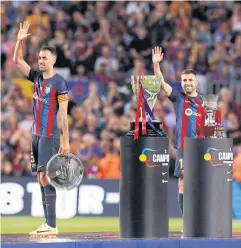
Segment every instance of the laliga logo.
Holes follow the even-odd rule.
[[[230,147],[230,152],[220,152],[224,149],[208,148],[206,154],[204,156],[204,160],[209,161],[212,166],[215,167],[224,165],[226,163],[232,163],[233,159],[233,152],[232,154],[231,149]],[[216,160],[217,162],[214,161]]]
[[[164,165],[168,164],[167,165],[168,167],[169,158],[169,154],[167,154],[167,150],[165,150],[165,154],[161,154],[153,153],[161,150],[157,150],[146,148],[145,147],[142,151],[141,156],[140,154],[139,159],[140,161],[145,163],[145,164],[148,168],[152,168],[157,167],[161,165],[160,163],[164,163],[162,164]],[[147,151],[153,155],[151,157],[149,153],[149,156],[146,155]],[[159,164],[150,164],[150,157],[152,162],[153,163],[157,163]]]

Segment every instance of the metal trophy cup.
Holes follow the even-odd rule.
[[[136,97],[136,98],[138,102],[138,98],[140,91],[140,84],[142,84],[143,90],[144,102],[145,100],[149,108],[150,112],[146,111],[146,109],[142,109],[145,107],[141,107],[142,111],[141,110],[139,121],[139,130],[142,131],[143,124],[142,126],[143,118],[143,112],[146,117],[147,125],[147,131],[148,135],[158,135],[163,137],[166,136],[162,131],[162,123],[159,121],[155,120],[154,116],[152,115],[152,111],[156,102],[158,93],[160,92],[161,88],[161,80],[155,76],[153,75],[146,75],[142,76],[132,76],[131,79],[131,83],[133,92]],[[131,131],[126,135],[133,135],[133,131],[135,128],[135,121],[131,121]],[[140,132],[139,135],[141,135]]]
[[[202,95],[203,102],[205,111],[205,115],[204,132],[204,136],[207,137],[219,138],[223,138],[225,137],[223,128],[221,125],[221,117],[220,110],[218,110],[218,101],[219,95],[215,94],[210,94],[208,95]]]
[[[143,76],[131,76],[132,89],[137,101],[136,119],[131,122],[131,130],[125,136],[121,137],[121,146],[120,150],[121,164],[120,189],[120,206],[119,210],[120,218],[120,238],[157,238],[168,237],[168,213],[167,196],[169,172],[169,168],[168,139],[162,129],[162,123],[155,118],[152,112],[161,88],[161,80],[152,75],[147,75]]]
[[[161,87],[161,83],[160,79],[153,75],[145,75],[147,76],[143,76],[142,82],[144,87],[144,93],[146,97],[146,99],[151,110],[153,109],[156,102],[157,96],[160,91]],[[139,89],[139,84],[141,76],[132,76],[131,79],[132,89],[135,96],[138,97]]]

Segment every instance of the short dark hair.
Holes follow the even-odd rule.
[[[46,50],[51,51],[49,52],[57,58],[57,52],[55,48],[50,46],[42,46],[40,49],[40,51]]]
[[[181,75],[188,74],[194,74],[196,77],[196,71],[192,69],[187,69],[183,71]]]

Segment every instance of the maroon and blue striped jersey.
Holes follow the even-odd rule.
[[[60,75],[56,73],[53,77],[45,79],[43,77],[43,73],[35,69],[31,69],[29,74],[30,75],[26,78],[34,83],[33,88],[33,121],[32,132],[36,135],[42,137],[50,138],[56,135],[59,135],[60,131],[57,127],[57,114],[59,107],[58,99],[58,95],[64,94],[68,93],[68,89],[67,82]]]
[[[200,95],[198,95],[195,97],[191,97],[182,92],[178,92],[173,89],[171,94],[168,98],[173,102],[176,116],[176,127],[174,143],[174,147],[178,149],[183,149],[184,147],[184,141],[185,137],[193,138],[196,137],[196,132],[197,128],[200,124],[201,110],[202,102],[203,104],[202,99]]]

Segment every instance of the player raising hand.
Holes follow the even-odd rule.
[[[24,61],[22,49],[23,41],[25,39],[31,34],[28,33],[29,27],[29,22],[20,23],[20,27],[15,48],[13,60],[28,79],[33,82],[33,106],[32,145],[31,160],[32,170],[37,172],[38,181],[40,185],[42,196],[42,200],[46,221],[46,223],[42,225],[37,229],[29,234],[34,235],[58,235],[58,230],[56,226],[56,191],[54,187],[49,184],[46,175],[46,167],[47,163],[52,156],[59,152],[65,155],[69,153],[69,144],[68,121],[67,113],[68,101],[68,89],[66,81],[54,71],[54,65],[57,58],[57,54],[55,48],[48,46],[44,46],[40,49],[38,61],[38,69],[33,69]],[[57,124],[57,113],[59,113],[59,118],[62,134],[63,132],[62,142],[60,148],[60,131]]]
[[[161,81],[161,88],[166,96],[173,102],[175,109],[176,116],[177,122],[175,134],[174,146],[177,150],[176,162],[175,167],[174,175],[179,178],[178,181],[179,192],[178,196],[178,200],[181,212],[183,215],[183,171],[185,167],[185,161],[183,161],[183,156],[184,140],[186,136],[191,138],[196,137],[196,132],[198,124],[199,125],[197,116],[201,115],[201,110],[202,100],[201,96],[197,93],[197,83],[196,72],[191,69],[187,69],[182,72],[181,77],[181,84],[183,92],[178,92],[172,88],[169,84],[166,83],[160,69],[159,63],[162,61],[163,57],[162,49],[159,47],[155,47],[152,51],[152,57],[154,69],[154,73]]]

